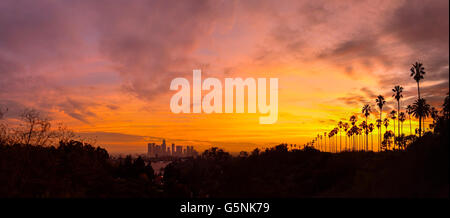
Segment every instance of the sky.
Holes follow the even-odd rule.
[[[417,99],[417,84],[410,76],[411,65],[417,61],[423,62],[426,72],[425,79],[420,83],[422,96],[433,106],[440,108],[449,86],[449,2],[445,0],[409,0],[287,1],[175,0],[131,1],[109,0],[79,1],[24,0],[1,0],[0,8],[0,105],[9,109],[6,119],[14,120],[26,108],[34,108],[56,121],[61,121],[82,136],[95,138],[98,144],[112,153],[145,153],[147,142],[160,142],[163,138],[170,143],[182,145],[193,145],[199,150],[214,146],[222,147],[231,152],[271,146],[281,143],[304,144],[318,134],[331,130],[341,120],[347,121],[352,114],[360,114],[362,106],[367,103],[375,108],[369,120],[374,121],[379,114],[375,107],[375,95],[384,95],[387,101],[384,114],[397,107],[396,102],[391,98],[394,85],[404,86],[401,108]],[[169,89],[172,79],[183,76],[192,82],[192,69],[201,69],[204,77],[227,78],[279,78],[278,120],[275,124],[261,125],[258,121],[259,114],[175,114],[170,111],[170,99],[176,92]]]

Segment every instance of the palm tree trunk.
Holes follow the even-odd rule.
[[[398,99],[398,109],[397,114],[398,112],[397,117],[398,129],[399,133],[398,131],[398,136],[400,136],[400,119],[399,121],[400,115],[399,117],[400,111],[400,102]]]
[[[401,131],[400,135],[403,135],[403,127],[404,119],[401,123]]]
[[[410,131],[410,135],[412,135],[412,129],[411,120],[411,116],[409,115]]]
[[[338,150],[337,147],[338,147],[337,144],[337,137],[338,139],[337,135],[338,136],[336,133],[335,140],[335,146],[334,150],[335,148],[335,152],[336,154]]]
[[[367,130],[368,132],[368,127],[369,125],[367,121],[367,115],[366,117],[366,126],[367,124],[366,128],[366,132],[365,130],[366,136],[366,150],[368,150],[368,134]]]
[[[396,131],[395,124],[395,119],[393,119],[394,125],[393,124],[394,128],[394,141],[393,150],[395,150],[396,141],[395,140]]]
[[[420,94],[419,81],[417,81],[418,95],[419,100],[420,98]]]
[[[422,131],[421,126],[421,122],[422,118],[423,117],[419,116],[419,139],[421,136]]]
[[[373,134],[371,131],[371,151],[373,151]],[[372,130],[373,130],[373,129],[372,128]]]
[[[378,129],[378,153],[381,149],[381,145],[380,141],[381,133],[381,125]]]
[[[379,151],[381,151],[381,146],[382,132],[382,125],[383,127],[382,122],[383,122],[382,117],[382,109],[380,109],[380,122],[381,120],[380,130],[379,135],[380,133],[379,138]]]

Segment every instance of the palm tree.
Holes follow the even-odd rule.
[[[349,128],[349,124],[345,122],[343,125],[344,131],[347,132]],[[345,145],[345,150],[347,150],[347,143],[348,135],[346,136]]]
[[[438,114],[439,113],[436,109],[435,107],[431,107],[430,114],[431,118],[433,119],[433,123],[431,125],[430,123],[430,128],[434,128],[436,124],[439,117]]]
[[[334,129],[330,131],[328,135],[328,136],[330,139],[329,138],[330,144],[330,152],[333,152],[331,141],[333,136],[334,136]]]
[[[389,121],[388,117],[387,119],[386,117],[383,121],[383,125],[384,125],[386,129],[386,134],[385,132],[384,138],[386,138],[386,135],[389,135],[388,132],[392,132],[393,131],[388,131]]]
[[[404,112],[402,112],[400,113],[398,119],[400,123],[401,121],[401,133],[400,131],[399,135],[403,135],[403,123],[406,119],[406,116]]]
[[[394,125],[393,124],[394,128],[394,150],[395,148],[395,131],[396,133],[395,124],[395,120],[397,119],[396,114],[398,113],[394,110],[393,109],[390,113],[390,117],[393,121]]]
[[[395,133],[395,120],[398,118],[396,117],[397,111],[393,110],[392,110],[389,115],[391,116],[389,117],[393,120],[394,124],[394,135]]]
[[[372,133],[374,129],[374,124],[372,123],[370,123],[368,127],[368,129],[371,134],[371,151],[373,151],[373,134]]]
[[[385,101],[383,96],[382,95],[378,95],[380,96],[377,96],[376,102],[378,107],[379,107],[380,111],[380,120],[382,120],[382,109],[383,107],[386,103],[386,101]],[[382,126],[380,126],[379,139],[379,143],[381,147],[382,128]]]
[[[443,114],[445,120],[446,120],[450,119],[450,105],[449,101],[450,103],[449,93],[447,93],[447,95],[444,101],[443,107],[441,111]]]
[[[353,135],[353,130],[351,129],[350,128],[347,132],[347,136],[349,139],[350,141]],[[351,145],[351,140],[350,143]]]
[[[419,84],[420,80],[424,78],[423,75],[427,72],[423,71],[425,70],[422,63],[418,62],[417,62],[411,67],[410,72],[411,70],[411,74],[410,76],[417,82],[418,94],[418,99],[420,99],[420,91]]]
[[[357,145],[357,151],[359,151],[361,146],[361,142],[362,126],[363,125],[361,122],[360,127],[361,128],[356,127],[357,133],[358,144]]]
[[[325,146],[325,152],[326,150],[327,145],[326,142],[327,132],[324,132]]]
[[[407,114],[408,113],[410,128],[410,135],[412,135],[411,119],[411,116],[413,109],[411,105],[408,105],[406,109]]]
[[[339,150],[342,150],[342,146],[341,148],[342,144],[341,135],[341,130],[343,127],[343,122],[341,121],[340,120],[338,124],[339,132],[339,139],[340,143]]]
[[[403,87],[396,85],[398,86],[396,86],[391,90],[395,93],[391,96],[393,97],[397,100],[398,106],[397,117],[399,120],[400,106],[400,99],[403,98],[402,91],[403,91]],[[398,122],[398,132],[400,129],[400,123],[398,120],[397,124]],[[397,134],[400,135],[400,133]],[[395,130],[394,133],[395,135]]]
[[[319,134],[321,142],[321,147],[322,147],[321,151],[324,152],[325,147],[324,144],[323,136],[320,134]]]
[[[334,135],[336,135],[335,140],[335,152],[337,153],[338,152],[337,145],[337,133],[339,132],[339,128],[337,127],[336,127],[332,130],[334,131]]]
[[[360,125],[361,132],[365,132],[364,133],[367,137],[368,131],[368,126],[366,122],[367,121],[363,121]],[[367,150],[366,147],[367,149],[367,144],[365,144],[365,142],[363,141],[365,141],[363,137],[362,147],[361,145],[362,149],[363,150]]]
[[[378,133],[380,136],[380,130],[382,125],[382,121],[381,119],[377,119],[376,121],[376,125],[378,129]],[[378,151],[381,151],[381,145],[380,141],[378,142],[379,148],[378,146]],[[379,137],[378,137],[379,139],[381,138]]]
[[[356,133],[354,128],[357,121],[357,117],[354,115],[352,115],[349,120],[351,122],[352,126],[352,131],[353,131],[352,135],[354,135]],[[352,149],[354,150],[355,144],[354,137],[353,139],[353,144],[352,148],[353,147]]]
[[[417,99],[413,104],[412,109],[412,113],[414,116],[415,117],[419,119],[419,137],[421,137],[422,130],[422,126],[421,124],[423,119],[427,118],[430,114],[431,109],[429,104],[427,104],[425,99],[419,98],[421,99]]]
[[[318,149],[321,150],[320,136],[318,133],[316,138],[318,143]]]
[[[369,115],[370,115],[371,111],[371,107],[367,104],[363,106],[362,111],[362,112],[366,119],[366,126],[368,122],[367,120]],[[368,132],[366,127],[366,148],[368,148]]]

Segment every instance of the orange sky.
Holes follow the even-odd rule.
[[[159,142],[163,137],[170,143],[196,146],[198,151],[215,145],[233,152],[274,145],[281,142],[303,144],[317,134],[334,128],[337,122],[361,111],[364,103],[375,104],[375,95],[383,94],[388,102],[385,113],[395,108],[391,90],[396,84],[405,87],[403,105],[410,104],[417,96],[416,82],[408,76],[411,64],[418,60],[423,62],[427,73],[421,85],[421,93],[433,106],[440,106],[448,89],[449,67],[448,36],[448,0],[417,1],[383,1],[166,1],[134,1],[124,5],[122,1],[78,1],[74,2],[34,1],[27,2],[3,1],[0,5],[0,92],[0,104],[11,108],[7,119],[15,119],[19,111],[27,107],[36,108],[55,120],[63,121],[70,127],[84,136],[95,136],[101,146],[113,153],[145,153],[147,142]],[[228,77],[279,77],[279,118],[274,125],[261,125],[258,121],[259,114],[174,114],[170,112],[169,101],[174,92],[169,90],[170,81],[176,77],[186,77],[191,81],[192,69],[202,69],[204,77],[215,77],[221,79]],[[409,123],[405,122],[403,131],[409,131]]]

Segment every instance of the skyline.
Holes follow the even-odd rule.
[[[0,85],[0,105],[9,108],[5,118],[13,122],[24,108],[35,108],[57,121],[61,121],[82,136],[98,136],[98,144],[112,153],[146,153],[147,143],[158,142],[164,138],[170,143],[195,146],[199,151],[216,145],[233,152],[284,143],[301,145],[309,141],[319,132],[329,132],[342,118],[347,120],[351,115],[360,114],[363,104],[375,105],[376,95],[383,95],[386,99],[385,114],[398,107],[391,90],[396,84],[404,87],[402,105],[403,109],[417,97],[416,83],[409,75],[411,65],[417,61],[423,62],[427,73],[421,84],[421,95],[433,106],[440,107],[448,90],[449,68],[449,29],[448,0],[436,1],[332,1],[194,1],[135,1],[125,4],[118,1],[78,1],[74,2],[34,1],[1,1],[0,6]],[[172,114],[169,106],[170,98],[176,92],[169,89],[170,81],[177,77],[185,77],[192,82],[192,69],[201,69],[204,77],[279,78],[278,122],[264,126],[258,123],[259,114]],[[372,123],[379,114],[374,109],[371,114]]]

